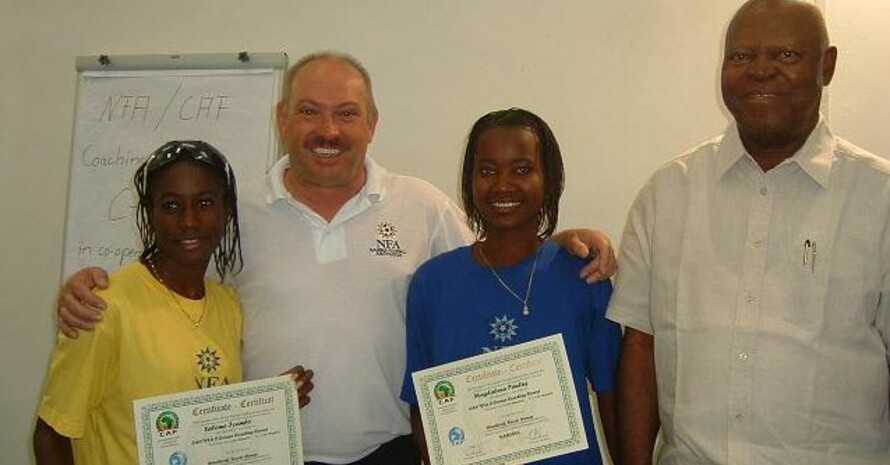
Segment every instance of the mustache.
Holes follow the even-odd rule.
[[[309,140],[307,145],[311,147],[317,147],[333,149],[342,149],[342,140],[338,137],[332,137],[316,136]]]

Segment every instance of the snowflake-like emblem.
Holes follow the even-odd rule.
[[[198,360],[197,362],[202,372],[213,373],[220,365],[221,357],[218,356],[215,350],[212,350],[208,347],[201,350],[196,356]]]
[[[385,239],[394,238],[397,234],[397,229],[395,225],[390,222],[385,221],[377,224],[377,232],[380,238]]]
[[[519,327],[514,324],[515,320],[504,315],[502,318],[495,317],[495,322],[490,323],[491,329],[490,333],[496,341],[505,342],[511,340],[513,336],[517,335],[516,331]]]

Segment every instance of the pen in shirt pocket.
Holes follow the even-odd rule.
[[[815,272],[816,261],[817,257],[817,245],[815,241],[810,239],[806,239],[803,244],[803,260],[802,260],[804,268],[809,268],[812,274]]]

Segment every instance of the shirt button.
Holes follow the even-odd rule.
[[[762,244],[762,241],[758,240],[757,240],[753,242],[754,247],[756,248],[760,248]]]
[[[745,299],[747,301],[745,302],[751,303],[755,301],[756,299],[756,295],[750,294],[748,294]]]
[[[761,196],[766,196],[768,192],[767,188],[766,187],[762,187],[759,192]]]
[[[738,413],[736,413],[735,416],[736,421],[741,422],[744,420],[744,414],[740,412]]]
[[[742,352],[737,355],[738,359],[743,360],[743,361],[748,359],[749,357],[748,353],[744,352]]]

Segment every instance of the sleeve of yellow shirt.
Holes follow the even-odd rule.
[[[68,338],[59,332],[55,349],[52,355],[44,386],[42,398],[38,410],[38,415],[61,435],[72,438],[79,438],[83,437],[89,415],[100,403],[111,385],[117,377],[118,363],[118,331],[119,327],[118,308],[113,299],[104,296],[109,304],[103,315],[103,320],[91,331],[82,331],[77,339]]]

